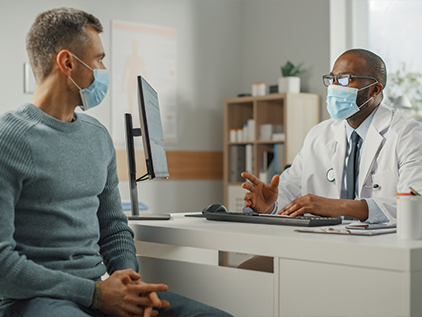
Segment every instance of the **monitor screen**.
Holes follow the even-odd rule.
[[[129,217],[130,220],[138,220],[155,219],[166,220],[170,219],[170,214],[153,214],[139,216],[139,208],[137,186],[137,182],[143,180],[156,178],[167,179],[169,176],[167,165],[166,154],[164,147],[164,140],[157,92],[151,87],[147,81],[138,75],[139,106],[140,128],[133,128],[132,116],[129,112],[125,114],[126,129],[127,151],[130,192],[130,196],[132,211],[132,216]],[[136,168],[134,142],[134,138],[142,135],[145,160],[146,161],[147,173],[139,178],[137,177]]]
[[[167,179],[169,175],[164,144],[164,139],[160,112],[157,92],[153,88],[143,77],[138,76],[139,104],[139,111],[141,131],[145,156],[148,175],[149,179],[160,178]]]

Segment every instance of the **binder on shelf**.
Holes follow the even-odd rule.
[[[267,168],[267,183],[270,183],[271,181],[271,180],[276,173],[275,166],[275,160],[273,159],[269,164]]]
[[[245,145],[231,145],[230,148],[230,170],[229,181],[232,182],[243,182],[244,179],[241,177],[241,173],[246,169]]]
[[[277,143],[275,144],[274,145],[274,161],[275,165],[274,168],[275,174],[281,174],[283,171],[285,167],[285,147],[284,143]]]
[[[260,171],[259,178],[260,180],[266,183],[269,183],[274,175],[275,175],[276,170],[275,169],[276,164],[275,161],[275,153],[270,151],[264,151],[263,153],[262,164],[261,173]]]
[[[246,167],[245,171],[251,174],[253,174],[253,145],[251,144],[247,144],[246,147]]]

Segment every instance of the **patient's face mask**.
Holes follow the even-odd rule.
[[[74,55],[72,55],[85,66],[92,70],[94,74],[94,81],[90,85],[90,86],[82,90],[69,75],[69,77],[78,89],[79,89],[82,101],[81,109],[85,111],[94,107],[100,104],[106,95],[110,84],[110,79],[108,70],[104,69],[93,69],[84,62]]]
[[[339,120],[346,119],[350,117],[356,113],[367,103],[372,99],[372,97],[360,105],[358,106],[356,103],[358,91],[364,90],[377,83],[376,82],[360,89],[348,87],[337,85],[330,85],[328,88],[327,98],[326,100],[327,106],[327,110],[332,118]]]

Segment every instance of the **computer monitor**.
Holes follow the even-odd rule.
[[[170,214],[158,214],[140,215],[138,201],[137,182],[149,179],[167,179],[169,175],[167,163],[162,125],[157,92],[154,89],[142,76],[137,76],[138,92],[138,99],[140,128],[133,128],[132,114],[125,113],[126,125],[126,134],[128,163],[130,194],[132,216],[128,216],[130,220],[159,219],[170,219]],[[136,172],[136,166],[134,144],[134,137],[142,136],[143,144],[147,173],[137,179]]]

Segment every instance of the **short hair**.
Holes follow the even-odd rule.
[[[385,63],[381,57],[370,51],[365,49],[350,49],[343,53],[342,55],[348,54],[352,54],[357,57],[364,59],[366,63],[365,73],[360,75],[368,76],[373,77],[380,83],[385,87],[387,83],[387,71]]]
[[[63,49],[69,49],[72,53],[77,54],[83,57],[89,44],[89,38],[85,29],[86,26],[91,26],[100,34],[103,30],[101,22],[94,16],[83,11],[71,8],[57,8],[39,14],[29,30],[26,39],[26,46],[30,64],[32,66],[35,78],[40,81],[44,80],[50,73],[52,69],[56,55]]]

